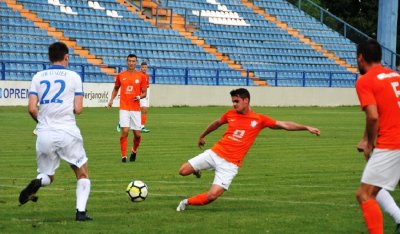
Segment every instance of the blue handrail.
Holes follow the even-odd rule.
[[[240,75],[240,77],[232,78],[231,81],[239,81],[236,85],[249,86],[253,85],[252,78],[250,78],[250,72],[255,73],[256,76],[265,81],[271,86],[298,86],[303,87],[312,86],[331,87],[339,87],[333,83],[338,82],[348,82],[348,84],[342,87],[350,87],[357,80],[358,76],[357,74],[346,72],[329,72],[307,71],[293,71],[275,70],[275,71],[260,69],[256,69],[254,70],[243,70],[246,75]],[[162,80],[167,77],[175,79],[170,84],[180,84],[189,85],[193,84],[190,80],[194,78],[203,78],[208,80],[206,85],[224,85],[221,81],[228,77],[222,77],[220,72],[227,71],[232,72],[231,69],[190,68],[187,68],[166,66],[162,67],[159,67],[149,67],[149,71],[151,78],[151,83],[156,84],[163,83]],[[6,72],[13,72],[28,73],[31,75],[37,71],[24,71],[7,69],[6,64],[14,63],[17,64],[41,64],[44,70],[50,65],[46,63],[34,62],[4,61],[0,61],[1,69],[1,80],[8,80]],[[86,72],[86,66],[91,66],[88,64],[70,64],[70,65],[81,68],[75,72],[80,73],[83,81],[87,82],[85,76],[91,72]],[[161,75],[159,72],[166,69],[175,69],[183,71],[183,74]],[[127,68],[125,66],[115,66],[116,71],[120,72]],[[189,71],[203,71],[203,75],[192,75]],[[297,76],[292,77],[288,77],[287,73],[297,74]],[[314,82],[319,82],[325,85],[310,85]],[[327,77],[329,74],[329,78],[317,77],[319,73]],[[334,78],[334,75],[341,75],[346,78]],[[297,83],[300,85],[285,85],[285,83]],[[114,80],[111,78],[103,82],[113,82]],[[262,74],[269,73],[269,77]],[[225,83],[225,85],[230,85],[230,84]]]

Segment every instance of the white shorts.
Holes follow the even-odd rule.
[[[47,175],[54,175],[56,170],[60,164],[60,159],[63,159],[71,165],[73,165],[79,168],[86,163],[88,159],[86,155],[85,151],[83,147],[83,140],[80,133],[79,129],[75,130],[70,130],[66,131],[62,130],[38,130],[37,137],[36,146],[37,160],[38,172],[43,173]]]
[[[145,98],[141,99],[140,100],[140,106],[143,107],[149,107],[150,105],[150,88],[147,88],[147,93]]]
[[[119,123],[121,128],[124,127],[130,127],[131,130],[141,130],[141,112],[139,111],[134,111],[120,110],[119,115]]]
[[[227,161],[209,149],[188,161],[191,166],[196,170],[209,170],[207,169],[215,170],[215,175],[213,183],[222,187],[227,191],[235,176],[237,175],[239,167],[232,163]]]
[[[368,184],[383,188],[387,190],[393,191],[398,183],[400,178],[400,150],[394,150],[374,149],[374,150],[364,169],[364,171],[361,180],[362,183]]]

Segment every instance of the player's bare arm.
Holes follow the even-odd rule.
[[[204,139],[208,134],[214,131],[220,127],[220,126],[224,124],[219,120],[220,119],[213,121],[200,136],[199,138],[198,145],[200,148],[206,144],[205,140]]]
[[[364,133],[363,137],[359,142],[357,145],[357,148],[358,152],[364,152],[364,150],[367,145],[368,140],[367,138],[367,134],[365,130]]]
[[[376,105],[369,105],[364,108],[364,109],[366,116],[366,127],[367,143],[364,149],[364,154],[366,158],[367,159],[368,159],[375,145],[375,141],[377,136],[378,130],[378,126],[379,116],[378,112],[377,107]]]
[[[141,90],[141,94],[138,96],[137,97],[135,100],[135,101],[139,101],[141,99],[145,98],[147,95],[147,88],[142,88]]]
[[[111,108],[113,104],[113,100],[114,100],[118,93],[118,91],[120,87],[114,87],[113,91],[112,92],[111,98],[107,106],[107,108]]]
[[[297,131],[306,130],[315,135],[320,136],[320,130],[317,128],[312,127],[310,126],[304,125],[289,121],[277,121],[276,124],[276,126],[271,129],[284,129],[290,131]]]
[[[35,122],[38,122],[38,118],[37,120],[38,114],[38,105],[37,107],[38,101],[38,96],[34,95],[29,95],[29,99],[28,110],[32,118]]]
[[[83,96],[75,96],[74,99],[74,114],[78,115],[82,113],[83,109]]]

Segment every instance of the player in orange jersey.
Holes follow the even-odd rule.
[[[120,145],[122,160],[125,164],[127,160],[127,150],[129,129],[133,130],[134,137],[132,151],[131,149],[130,161],[136,161],[136,153],[141,141],[141,123],[140,100],[141,99],[146,97],[147,84],[145,81],[145,76],[141,73],[135,70],[137,61],[136,55],[130,54],[127,58],[127,63],[128,69],[118,74],[115,81],[115,85],[109,102],[107,107],[112,108],[114,98],[117,96],[119,89],[121,89],[120,96],[120,102],[119,123],[121,127]]]
[[[194,206],[205,205],[214,201],[228,189],[234,177],[236,176],[244,158],[260,131],[266,127],[274,129],[283,129],[291,131],[306,130],[318,136],[320,135],[320,130],[316,128],[292,122],[275,120],[268,116],[256,113],[250,107],[250,96],[249,91],[243,88],[239,88],[230,92],[234,109],[228,111],[219,118],[210,124],[200,136],[197,146],[201,147],[205,145],[205,137],[210,133],[214,131],[224,124],[228,124],[228,127],[222,138],[211,148],[198,155],[182,165],[179,171],[180,175],[185,176],[193,174],[200,178],[200,170],[215,169],[215,175],[213,183],[211,187],[207,192],[182,200],[178,206],[177,211],[184,211],[189,204]]]
[[[147,73],[148,66],[146,62],[142,62],[141,64],[140,71],[146,77],[147,89],[146,97],[140,100],[141,112],[141,128],[142,126],[141,132],[145,133],[149,133],[151,131],[145,127],[145,126],[147,119],[147,115],[150,103],[150,86],[149,88],[150,82],[150,77]]]
[[[356,194],[357,199],[360,205],[369,233],[383,233],[383,219],[381,210],[376,199],[378,194],[382,189],[389,190],[394,190],[400,178],[400,78],[400,74],[381,65],[382,53],[381,47],[377,41],[373,40],[368,40],[357,45],[357,61],[359,70],[361,75],[356,84],[356,89],[362,110],[366,113],[366,126],[363,140],[359,143],[359,147],[364,153],[365,157],[368,161],[364,169],[360,185]],[[400,232],[400,226],[398,224],[396,234]]]

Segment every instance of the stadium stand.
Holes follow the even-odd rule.
[[[152,10],[150,17],[137,7],[133,7],[128,1],[118,0],[87,1],[81,0],[8,0],[0,3],[2,17],[1,56],[3,80],[30,80],[32,73],[43,68],[47,62],[47,46],[52,42],[58,40],[67,40],[72,51],[71,56],[72,69],[83,74],[85,82],[113,82],[112,75],[124,68],[126,55],[130,53],[138,54],[139,61],[147,61],[151,66],[152,83],[168,84],[219,85],[261,85],[284,86],[353,87],[356,75],[352,69],[355,46],[354,44],[283,0],[259,0],[250,5],[247,1],[233,0],[161,0],[159,5],[150,1],[140,1],[141,6],[151,6]],[[172,9],[170,17],[160,13],[160,9]],[[173,23],[168,27],[162,26],[160,22],[165,18]],[[36,16],[32,19],[22,15],[25,11]],[[13,11],[9,6],[13,4],[17,5]],[[323,45],[323,49],[319,48],[317,44]],[[306,41],[315,41],[314,45]],[[154,18],[158,14],[163,17]],[[27,39],[32,43],[26,44]],[[327,54],[331,50],[333,55]]]
[[[321,45],[328,50],[334,52],[339,57],[345,60],[348,64],[355,66],[357,65],[354,55],[356,49],[355,44],[327,26],[319,22],[314,18],[299,10],[294,6],[286,1],[281,0],[277,1],[269,1],[255,0],[253,3],[272,15],[276,16],[280,20],[287,23],[290,26],[299,30],[304,35],[310,38]]]

